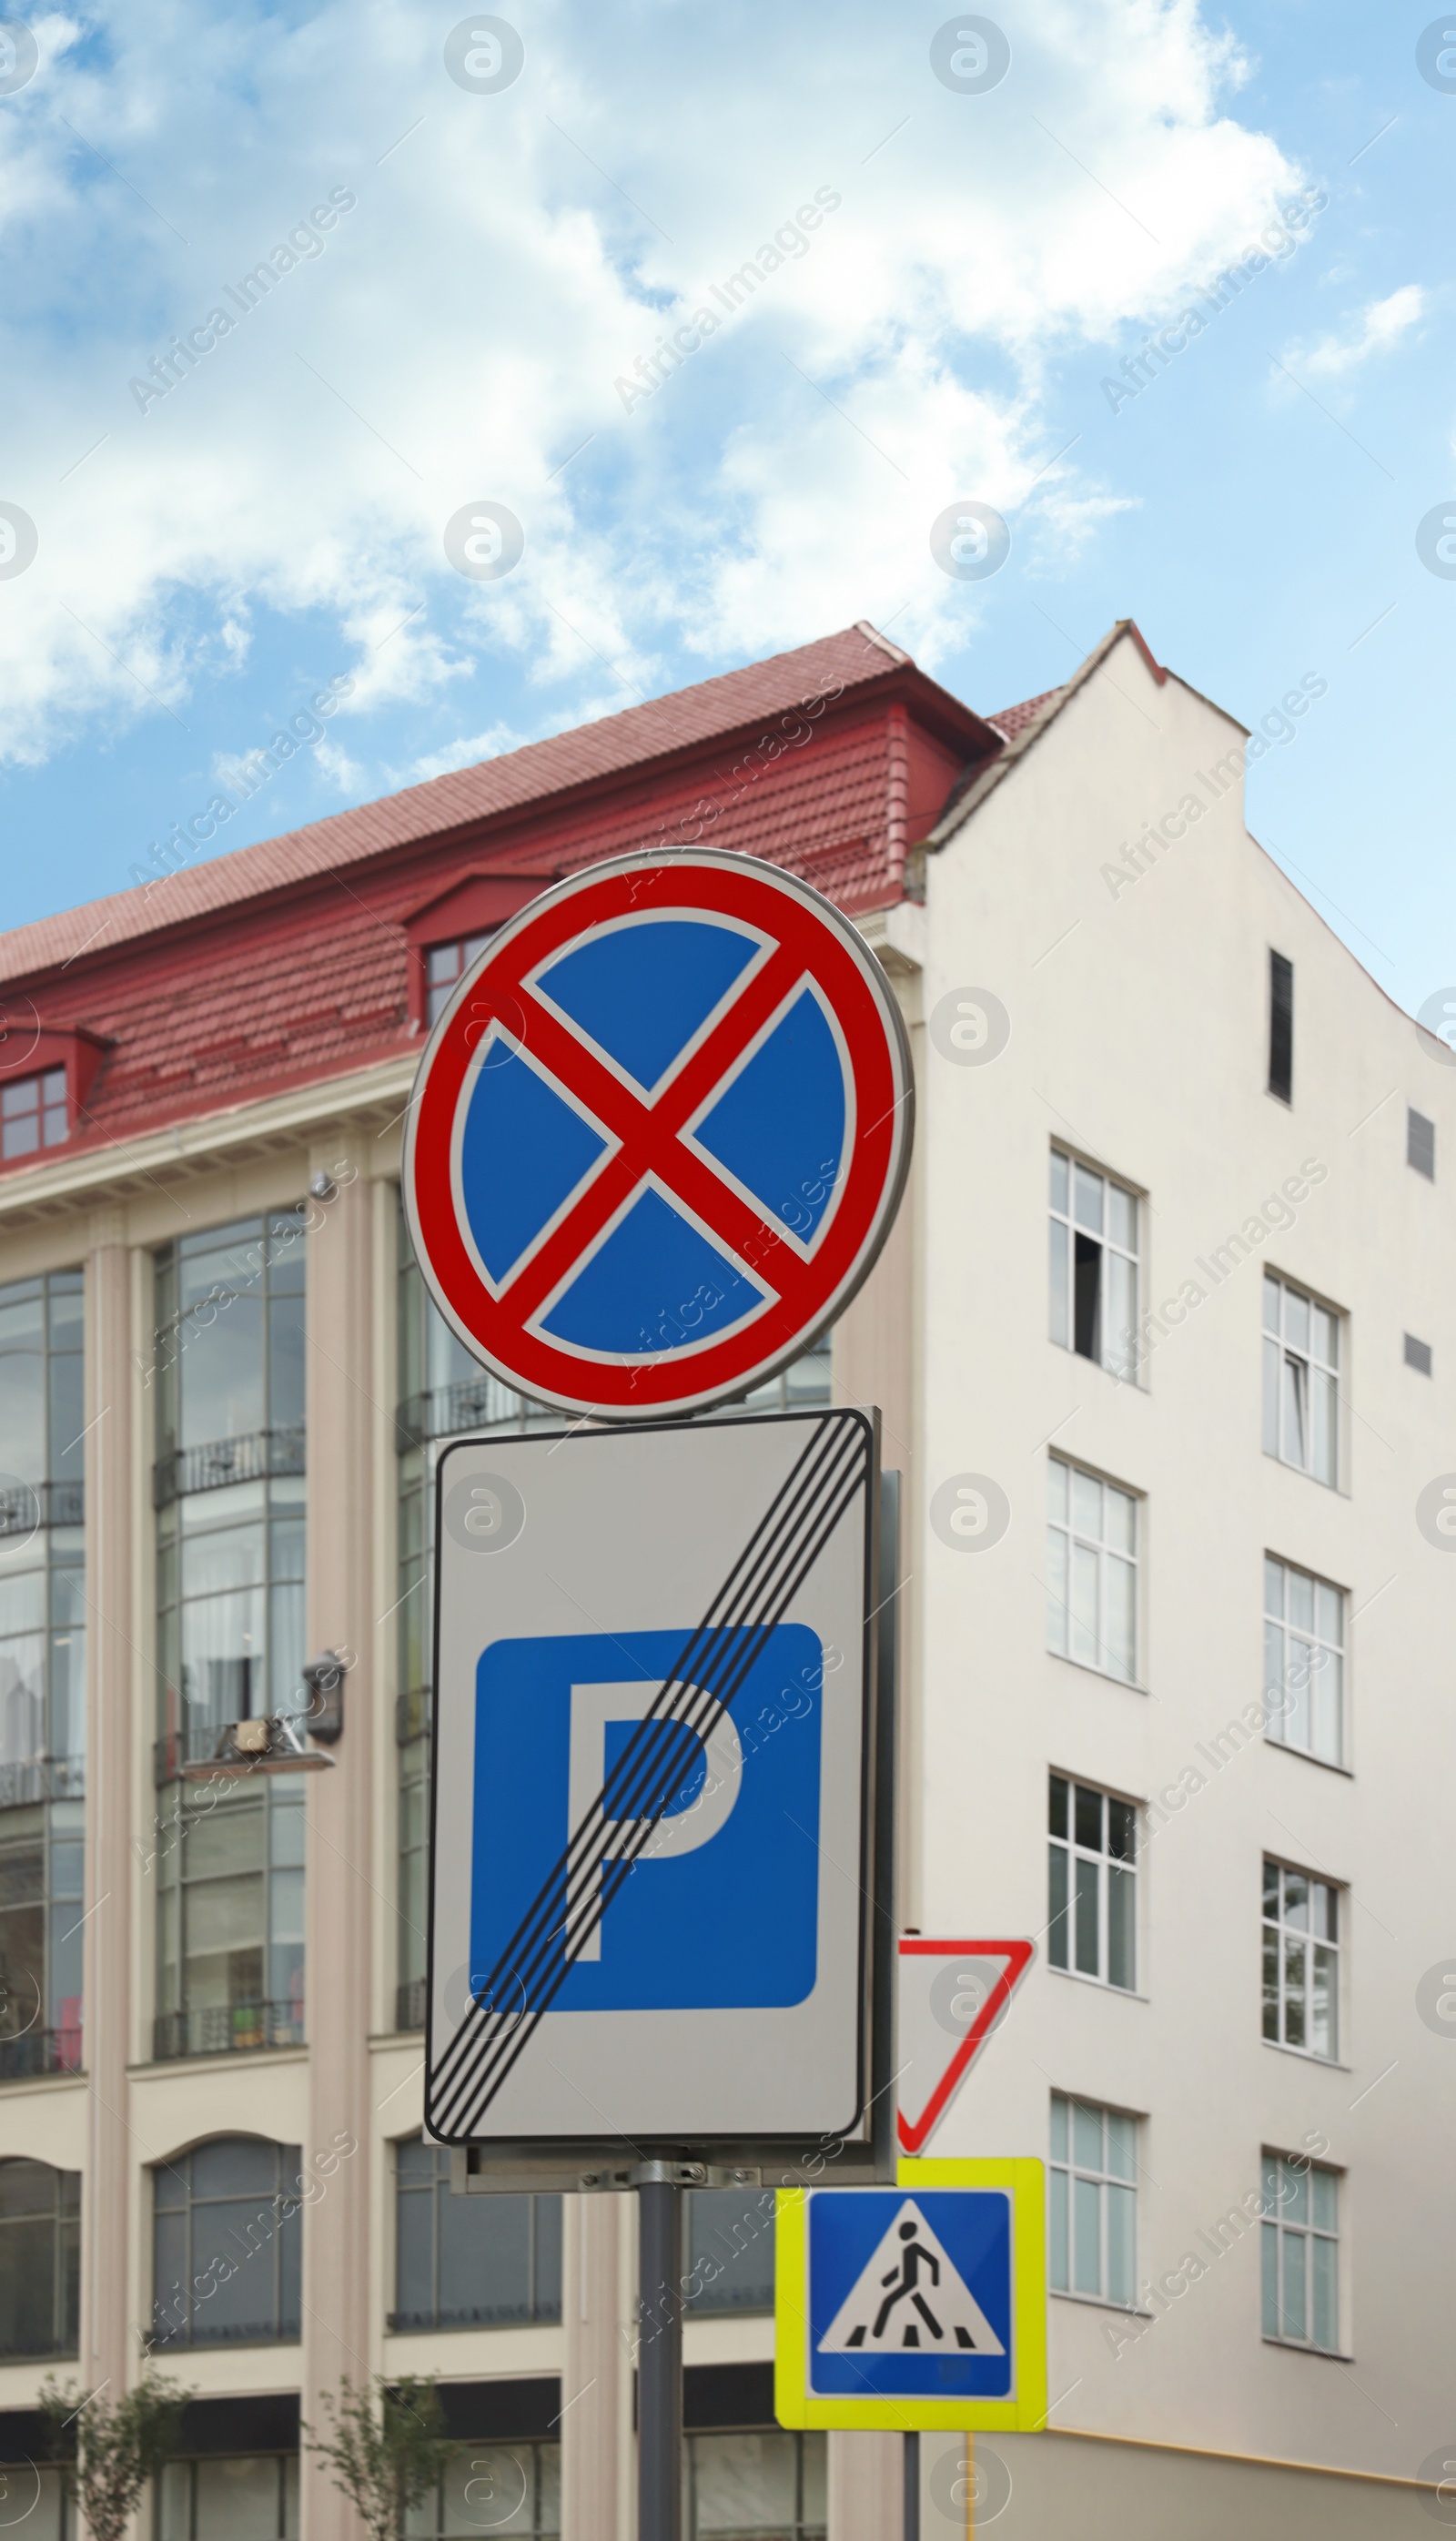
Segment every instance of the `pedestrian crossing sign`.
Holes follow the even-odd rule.
[[[901,2160],[896,2189],[781,2188],[777,2200],[775,2411],[784,2428],[975,2429],[1039,2429],[1046,2420],[1045,2178],[1040,2160]]]

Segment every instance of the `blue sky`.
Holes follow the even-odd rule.
[[[147,9],[33,12],[36,69],[0,99],[0,203],[8,283],[0,332],[0,497],[36,524],[35,561],[0,580],[0,816],[8,925],[104,894],[331,678],[353,680],[342,709],[227,828],[233,847],[869,616],[969,701],[987,710],[1056,683],[1117,617],[1135,616],[1156,655],[1251,725],[1309,674],[1329,692],[1248,776],[1249,823],[1386,987],[1413,1011],[1456,971],[1448,728],[1456,584],[1421,563],[1417,526],[1456,493],[1450,264],[1456,98],[1418,67],[1426,8],[1155,6],[1155,0],[1025,0],[994,10],[1011,67],[981,93],[945,86],[931,63],[940,15],[864,7],[503,6],[525,53],[518,77],[480,94],[446,69],[457,2],[197,10],[162,0]],[[1201,298],[1200,286],[1313,188],[1305,228],[1133,398],[1108,396],[1123,360]],[[782,263],[646,398],[634,365],[779,231]],[[1002,512],[1012,548],[993,577],[956,581],[930,555],[931,521],[965,499]],[[526,552],[499,580],[465,579],[445,553],[446,523],[485,499],[521,520]],[[237,320],[162,397],[128,386],[220,304]],[[265,299],[242,316],[224,292],[299,231]]]

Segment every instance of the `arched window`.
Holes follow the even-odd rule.
[[[78,2343],[80,2176],[29,2159],[0,2159],[0,2360],[75,2356]]]
[[[300,2147],[236,2136],[202,2144],[154,2169],[153,2349],[294,2341],[300,2336],[302,2209]]]

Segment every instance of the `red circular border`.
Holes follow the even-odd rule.
[[[693,857],[690,853],[593,868],[517,916],[457,987],[422,1057],[414,1091],[405,1158],[406,1204],[420,1264],[445,1317],[473,1350],[515,1389],[573,1410],[643,1416],[705,1405],[745,1389],[786,1361],[864,1273],[894,1215],[881,1206],[908,1160],[910,1082],[888,1010],[889,985],[878,991],[868,968],[874,957],[847,941],[839,915],[807,887],[757,860]],[[462,1086],[476,1044],[495,1018],[530,1046],[522,979],[589,926],[653,907],[702,909],[753,924],[791,954],[824,991],[843,1033],[855,1088],[855,1133],[848,1174],[822,1247],[807,1264],[764,1223],[766,1246],[752,1263],[781,1294],[747,1330],[690,1357],[669,1353],[624,1366],[587,1358],[527,1332],[505,1296],[493,1298],[474,1268],[457,1223],[450,1169],[453,1132]]]

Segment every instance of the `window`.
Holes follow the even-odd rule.
[[[388,2323],[393,2331],[408,2331],[559,2320],[561,2310],[561,2198],[554,2195],[451,2196],[449,2151],[417,2137],[398,2143],[396,2159],[396,2306]]]
[[[1051,2105],[1049,2282],[1053,2288],[1129,2307],[1135,2302],[1135,2119],[1128,2114],[1053,2093]]]
[[[406,2528],[413,2541],[475,2541],[484,2532],[501,2535],[503,2541],[558,2541],[560,2530],[560,2443],[529,2440],[508,2443],[476,2442],[453,2449],[434,2492],[413,2511]]]
[[[732,2310],[772,2312],[774,2305],[774,2234],[775,2191],[697,2191],[689,2194],[687,2222],[689,2289],[685,2309],[692,2314]]]
[[[258,2454],[171,2461],[164,2467],[159,2484],[158,2541],[297,2541],[299,2530],[299,2455]]]
[[[1049,1777],[1049,1964],[1126,1990],[1135,1985],[1135,1867],[1137,1813],[1134,1804],[1054,1773]]]
[[[1329,2352],[1339,2351],[1338,2251],[1338,2174],[1300,2159],[1266,2153],[1263,2163],[1264,2219],[1261,2224],[1263,2334],[1267,2338]]]
[[[1134,1372],[1137,1341],[1137,1200],[1130,1192],[1055,1148],[1051,1151],[1050,1219],[1050,1333],[1053,1341],[1126,1377]]]
[[[1263,1444],[1266,1452],[1333,1487],[1338,1483],[1340,1316],[1271,1272],[1264,1279],[1264,1326]]]
[[[0,2081],[81,2066],[82,1882],[86,1723],[85,1671],[83,1276],[67,1270],[0,1286]]]
[[[1404,1338],[1404,1354],[1405,1364],[1427,1377],[1432,1374],[1432,1352],[1430,1344],[1408,1334]]]
[[[742,1399],[742,1408],[752,1412],[788,1412],[829,1405],[832,1399],[832,1344],[829,1331],[815,1338],[793,1361]]]
[[[1264,1865],[1263,1942],[1263,2032],[1265,2039],[1320,2058],[1334,2060],[1338,2054],[1339,1963],[1339,1893],[1334,1885],[1266,1857]]]
[[[437,1020],[459,980],[479,955],[495,929],[490,928],[466,938],[431,948],[426,952],[427,1023],[432,1026]]]
[[[152,2349],[291,2342],[300,2336],[302,2217],[300,2148],[255,2138],[232,2137],[205,2143],[154,2169],[153,2320]]]
[[[1274,1558],[1265,1557],[1265,1683],[1268,1737],[1333,1765],[1343,1763],[1345,1594],[1339,1587]]]
[[[1409,1166],[1433,1181],[1435,1171],[1435,1124],[1429,1119],[1408,1106],[1407,1125],[1407,1160]]]
[[[1272,950],[1270,954],[1270,999],[1268,1091],[1288,1104],[1292,1096],[1293,965],[1289,958]]]
[[[823,2541],[827,2528],[827,2445],[823,2433],[795,2434],[776,2430],[690,2434],[687,2440],[688,2495],[687,2541]]]
[[[305,1499],[304,1358],[304,1211],[286,1210],[183,1239],[157,1257],[157,1440],[159,1706],[157,1767],[160,1800],[153,1840],[158,1880],[158,1994],[154,2054],[167,2058],[302,2042],[304,2010],[304,1824],[302,1783],[288,1775],[218,1782],[180,1781],[182,1764],[209,1759],[225,1726],[251,1716],[303,1713]]]
[[[77,2355],[79,2317],[79,2244],[81,2177],[32,2159],[0,2159],[0,2360],[7,2361]]]
[[[69,1125],[66,1073],[63,1067],[18,1080],[0,1090],[0,1157],[9,1161],[66,1141]]]
[[[1136,1674],[1136,1503],[1132,1495],[1052,1456],[1048,1468],[1048,1646],[1053,1651],[1132,1684]]]

